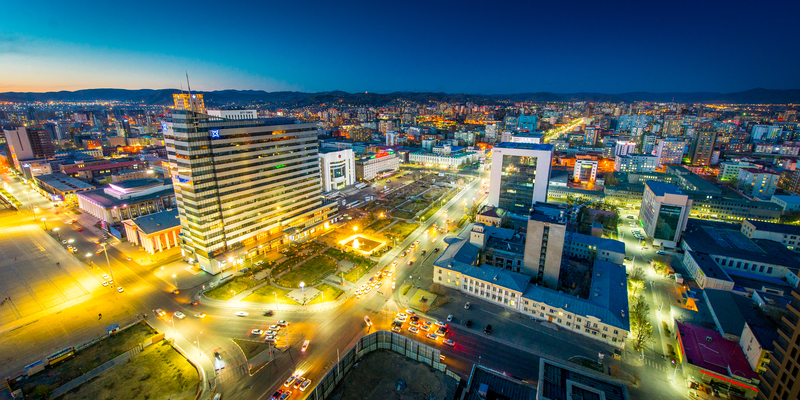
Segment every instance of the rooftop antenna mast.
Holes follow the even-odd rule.
[[[191,91],[188,74],[188,69],[186,72],[187,85],[189,98],[190,106],[191,111],[194,112],[194,102],[192,98]]]

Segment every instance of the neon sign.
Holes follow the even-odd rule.
[[[220,137],[220,130],[218,129],[211,129],[209,131],[211,139],[219,139]]]

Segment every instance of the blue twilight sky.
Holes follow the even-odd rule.
[[[5,1],[0,29],[0,92],[69,90],[104,87],[127,88],[178,88],[188,69],[194,90],[244,89],[320,91],[435,91],[481,93],[557,92],[700,91],[733,92],[759,87],[775,89],[800,89],[800,23],[800,1],[683,0],[663,1],[456,1],[201,1],[27,1]]]

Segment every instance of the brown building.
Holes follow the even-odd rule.
[[[758,400],[787,400],[800,398],[800,381],[798,377],[800,370],[800,294],[792,292],[793,298],[787,306],[787,313],[782,318],[782,323],[778,330],[778,338],[774,343],[773,357],[761,377],[762,379],[759,387]]]

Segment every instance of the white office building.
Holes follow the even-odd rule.
[[[374,179],[385,173],[399,170],[400,160],[394,152],[390,150],[390,151],[383,153],[367,155],[358,159],[355,161],[356,175],[356,180],[369,181]]]
[[[662,139],[659,138],[656,150],[656,155],[658,159],[658,165],[659,167],[667,165],[680,165],[686,150],[686,142],[682,141]]]
[[[492,166],[488,199],[488,205],[501,208],[518,215],[527,216],[536,202],[546,203],[551,164],[553,146],[548,144],[536,144],[505,142],[494,147],[492,151]]]
[[[321,149],[319,153],[319,158],[322,183],[322,191],[329,191],[339,190],[349,185],[355,184],[356,178],[355,157],[352,149],[329,150]]]
[[[598,165],[598,161],[596,160],[580,159],[576,160],[573,172],[573,180],[576,182],[584,182],[593,183],[596,178]]]
[[[636,142],[627,142],[617,141],[615,149],[615,156],[622,156],[635,153],[636,152],[637,144]]]
[[[647,237],[652,238],[654,246],[676,247],[680,240],[681,234],[686,228],[691,209],[692,200],[672,183],[653,181],[646,181],[639,218],[642,223]]]
[[[656,156],[647,154],[627,154],[629,155],[615,156],[615,171],[622,172],[633,173],[654,172],[657,166],[657,162],[658,160]]]

